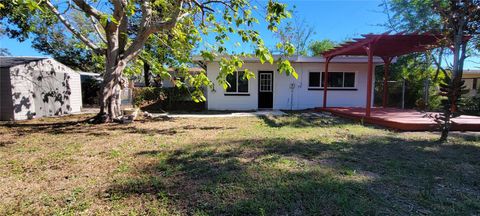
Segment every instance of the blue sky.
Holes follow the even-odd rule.
[[[372,33],[382,33],[386,31],[386,28],[381,26],[387,19],[386,15],[382,12],[384,10],[379,6],[382,0],[283,0],[289,5],[296,5],[297,14],[300,19],[304,19],[309,25],[314,27],[316,34],[311,38],[315,40],[329,39],[340,42],[348,38],[356,37],[361,34]],[[30,41],[26,41],[22,43],[2,36],[0,43],[0,47],[4,48],[8,48],[13,55],[26,56],[35,56],[42,55],[30,47]],[[263,38],[268,46],[271,47],[277,42],[274,38],[273,34],[268,31],[262,26],[260,30]],[[480,58],[470,58],[466,63],[465,68],[472,69],[480,67]],[[237,51],[245,51],[249,48],[236,47]],[[267,1],[257,0],[252,2],[257,2],[264,5]]]

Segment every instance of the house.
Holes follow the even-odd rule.
[[[0,57],[0,120],[21,120],[34,118],[38,117],[60,115],[80,112],[82,105],[80,74],[51,58],[39,57]]]
[[[469,90],[469,92],[465,95],[470,96],[475,96],[479,95],[480,85],[480,70],[464,70],[462,78],[465,82],[465,84],[464,84],[467,90]]]
[[[269,109],[298,110],[321,107],[323,99],[323,74],[325,62],[325,57],[312,57],[296,56],[289,59],[298,74],[298,79],[277,72],[277,64],[262,63],[256,58],[243,58],[244,63],[242,68],[226,79],[232,85],[225,90],[216,79],[220,71],[219,58],[209,62],[202,62],[199,57],[196,61],[206,66],[207,76],[214,84],[214,89],[207,90],[207,110],[246,110]],[[330,69],[328,73],[329,91],[328,106],[333,107],[343,106],[348,107],[365,107],[365,96],[367,91],[368,57],[340,56],[330,61]],[[255,78],[248,80],[242,79],[245,68],[255,73]],[[384,62],[379,58],[373,58],[373,62],[376,66]]]

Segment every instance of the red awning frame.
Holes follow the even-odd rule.
[[[384,71],[384,81],[383,79],[384,88],[382,106],[386,108],[387,104],[389,67],[393,58],[403,55],[416,52],[424,52],[430,49],[440,47],[445,37],[439,34],[427,33],[420,34],[414,33],[404,34],[404,32],[391,35],[387,32],[382,34],[368,34],[360,35],[364,38],[356,38],[340,45],[321,54],[326,58],[325,65],[324,91],[323,104],[323,108],[327,108],[328,76],[328,70],[330,61],[337,56],[368,56],[368,76],[367,83],[366,108],[365,116],[370,116],[372,101],[373,58],[373,56],[377,56],[383,59],[385,64]]]

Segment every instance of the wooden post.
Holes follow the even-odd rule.
[[[325,74],[323,79],[323,88],[324,92],[323,101],[323,108],[326,108],[327,106],[327,98],[328,76],[328,71],[329,63],[331,59],[331,57],[327,57],[325,60],[325,67],[324,74]]]
[[[367,48],[366,46],[365,49],[368,55],[368,69],[367,84],[366,107],[366,111],[365,115],[368,117],[370,117],[371,111],[372,93],[372,89],[373,69],[373,51],[370,43]]]
[[[383,90],[382,107],[385,108],[386,108],[388,104],[388,85],[389,73],[390,65],[392,58],[390,57],[382,57],[382,58],[384,62],[384,75],[383,86]]]

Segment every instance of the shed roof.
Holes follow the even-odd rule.
[[[0,68],[8,68],[19,65],[24,64],[31,63],[29,62],[37,61],[45,59],[47,59],[47,57],[40,57],[22,56],[0,56]]]

